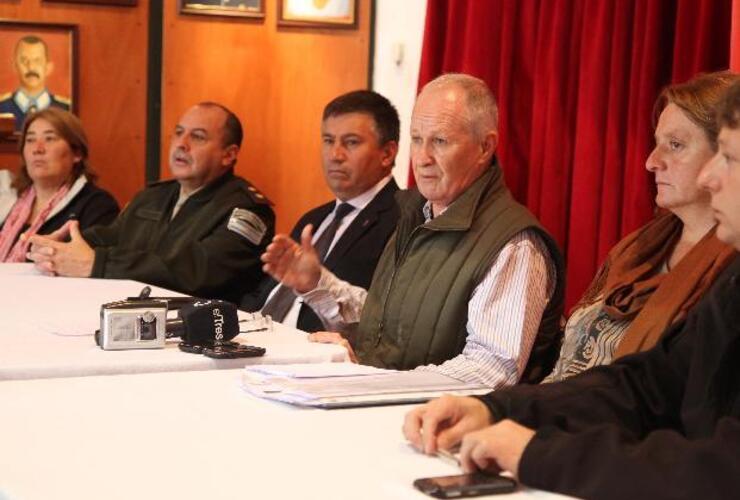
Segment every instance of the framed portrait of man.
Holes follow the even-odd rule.
[[[56,107],[75,112],[77,108],[77,27],[72,25],[0,20],[0,63],[6,66],[0,73],[0,115],[6,119],[12,116],[16,133],[20,130],[27,114],[50,107]]]
[[[180,13],[187,14],[236,17],[254,18],[263,19],[265,14],[264,7],[264,0],[179,0]]]
[[[106,6],[125,6],[132,7],[137,5],[137,0],[44,0],[44,2],[71,3],[81,3],[97,5]]]
[[[294,26],[334,28],[355,28],[357,24],[357,4],[360,0],[278,0],[278,26]]]

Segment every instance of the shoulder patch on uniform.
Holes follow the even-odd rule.
[[[257,214],[248,210],[241,208],[235,208],[232,212],[228,222],[227,228],[232,231],[242,236],[255,245],[259,245],[262,241],[267,231],[267,226]]]

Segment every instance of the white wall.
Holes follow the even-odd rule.
[[[399,113],[401,122],[400,143],[394,175],[400,187],[405,188],[407,184],[409,161],[409,122],[416,94],[427,0],[376,0],[375,47],[373,75],[373,89],[388,98],[396,107]]]

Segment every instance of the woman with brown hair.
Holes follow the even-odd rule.
[[[20,141],[21,169],[13,184],[19,196],[7,216],[0,223],[0,262],[24,262],[28,246],[27,237],[36,234],[48,234],[60,228],[69,220],[74,219],[79,221],[81,229],[97,224],[109,224],[117,215],[119,210],[117,202],[110,194],[94,185],[95,176],[87,165],[88,145],[86,136],[79,119],[70,113],[57,108],[51,107],[29,116],[23,126]]]
[[[697,186],[697,178],[702,166],[716,154],[718,129],[713,110],[726,90],[739,76],[725,71],[700,75],[685,83],[671,85],[664,89],[656,102],[654,114],[657,124],[655,131],[656,145],[646,162],[646,168],[655,174],[656,203],[661,212],[651,222],[626,237],[612,249],[588,290],[572,311],[565,328],[565,337],[558,362],[545,382],[562,380],[597,365],[606,364],[624,355],[648,349],[654,345],[667,327],[685,317],[687,310],[698,301],[732,257],[734,249],[715,238],[715,222],[708,193]]]

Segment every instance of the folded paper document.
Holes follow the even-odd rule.
[[[482,385],[465,383],[438,373],[419,371],[395,371],[348,363],[327,363],[323,364],[265,365],[245,367],[242,378],[242,386],[249,393],[260,397],[308,407],[333,408],[422,402],[447,393],[460,395],[481,394],[491,390]]]

